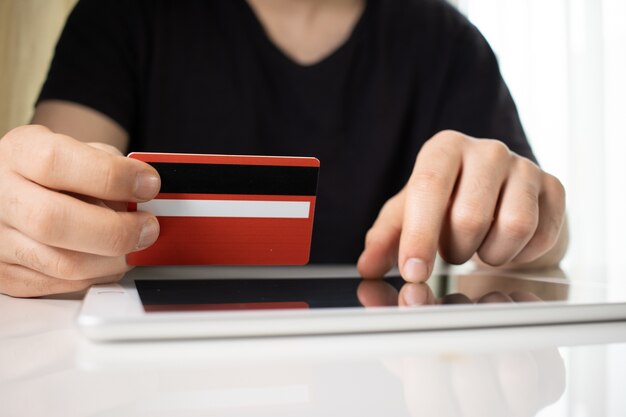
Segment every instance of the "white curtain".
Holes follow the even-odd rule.
[[[572,236],[569,251],[563,265],[571,278],[577,280],[602,281],[626,286],[626,135],[626,6],[626,0],[456,0],[456,4],[484,34],[498,55],[502,71],[516,101],[530,141],[543,168],[559,177],[568,191],[568,216]],[[614,410],[623,410],[623,393],[619,389],[626,381],[624,376],[607,367],[607,363],[618,364],[609,346],[599,346],[565,355],[569,376],[568,390],[558,403],[540,412],[537,416],[548,417],[563,415],[620,415]],[[598,383],[603,384],[612,381],[604,396],[597,396]],[[623,290],[608,297],[624,297]]]
[[[564,264],[567,269],[583,277],[588,269],[606,267],[604,278],[626,281],[623,271],[626,264],[626,132],[626,24],[626,0],[456,0],[457,5],[482,32],[496,52],[505,78],[515,99],[532,145],[543,168],[561,179],[568,190],[568,214],[572,235],[570,249]]]

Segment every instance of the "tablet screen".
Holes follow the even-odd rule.
[[[410,292],[420,305],[447,305],[464,303],[525,302],[564,300],[568,299],[568,284],[560,282],[531,281],[514,277],[463,275],[440,275],[431,277],[427,284],[408,284],[400,277],[390,277],[383,280],[364,280],[357,278],[239,279],[182,279],[136,280],[135,283],[145,312],[258,310],[277,309],[311,309],[369,307],[405,305],[404,294]]]

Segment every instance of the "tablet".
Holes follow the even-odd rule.
[[[91,340],[108,341],[155,339],[215,338],[443,330],[448,329],[479,328],[626,320],[626,290],[622,287],[608,287],[604,284],[589,282],[571,283],[560,272],[538,276],[494,272],[472,273],[442,273],[433,275],[426,284],[408,284],[394,274],[379,280],[361,280],[353,267],[230,267],[145,267],[132,270],[120,283],[94,286],[87,293],[77,320],[81,332]]]

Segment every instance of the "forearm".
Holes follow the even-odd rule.
[[[94,143],[92,142],[103,143],[116,147],[123,154],[127,153],[128,141],[128,133],[116,122],[98,111],[79,104],[57,100],[49,100],[38,103],[31,123],[45,126],[54,132],[66,135],[83,142]]]

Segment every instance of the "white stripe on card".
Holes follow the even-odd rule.
[[[309,218],[310,202],[294,201],[264,201],[242,200],[197,200],[175,199],[156,199],[151,201],[137,204],[137,210],[150,212],[157,216],[184,217],[231,217],[254,218]]]

